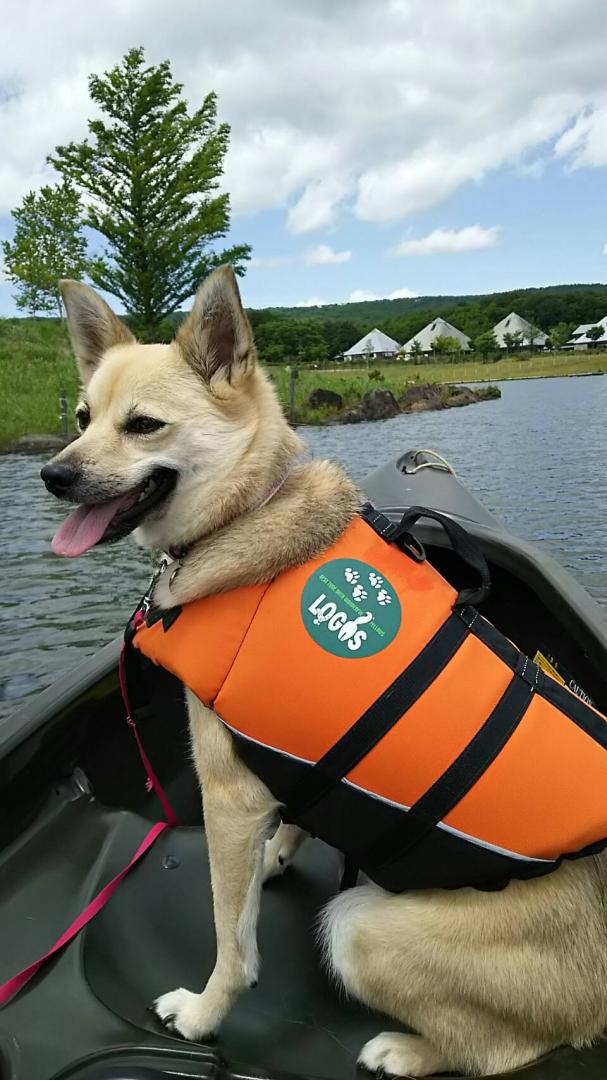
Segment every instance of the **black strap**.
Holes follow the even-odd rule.
[[[378,866],[405,857],[463,798],[502,750],[521,721],[533,696],[533,689],[516,674],[489,717],[464,749],[445,771],[403,816],[400,822],[375,841],[371,850],[360,855],[360,863]]]
[[[607,724],[603,716],[572,692],[545,673],[536,663],[524,655],[491,624],[481,617],[474,609],[464,608],[456,612],[469,628],[472,634],[478,638],[512,670],[516,672],[543,698],[548,701],[563,713],[603,748],[607,749]]]
[[[362,507],[361,515],[385,541],[396,544],[406,555],[422,563],[426,558],[423,546],[419,540],[411,534],[410,530],[420,517],[426,517],[436,521],[442,526],[448,537],[453,549],[465,563],[478,573],[481,579],[481,585],[476,588],[470,588],[460,591],[454,607],[469,604],[480,604],[489,594],[491,585],[489,568],[479,543],[454,519],[437,511],[419,506],[414,506],[405,511],[400,522],[393,522],[383,513],[368,503]]]
[[[406,510],[396,528],[392,541],[400,546],[403,541],[407,542],[410,538],[410,531],[419,519],[423,517],[431,519],[441,525],[447,535],[455,553],[480,576],[481,585],[476,588],[468,588],[460,591],[455,606],[470,604],[479,604],[489,595],[491,582],[489,568],[479,543],[454,519],[437,511],[419,506],[413,506]]]
[[[418,655],[380,696],[304,776],[295,787],[287,802],[287,815],[293,820],[304,814],[335,786],[349,772],[356,766],[421,696],[447,665],[468,635],[468,629],[463,621],[452,613]]]

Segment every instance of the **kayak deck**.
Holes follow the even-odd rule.
[[[405,1030],[390,1019],[374,1014],[342,994],[323,973],[312,930],[320,907],[337,889],[339,867],[335,853],[317,841],[307,841],[284,878],[267,883],[262,900],[259,935],[262,964],[258,988],[246,992],[223,1024],[218,1042],[205,1047],[186,1043],[166,1033],[146,1007],[158,994],[176,986],[201,987],[211,970],[215,954],[210,887],[203,833],[198,825],[166,831],[133,875],[125,880],[110,904],[79,937],[0,1014],[0,1077],[4,1080],[161,1080],[175,1074],[196,1077],[311,1077],[353,1080],[357,1055],[365,1041],[383,1030]],[[148,828],[148,820],[132,812],[110,811],[84,798],[47,808],[45,825],[38,825],[25,848],[1,867],[4,889],[15,886],[4,919],[27,934],[27,952],[36,956],[128,858]],[[598,1080],[607,1070],[607,1042],[581,1053],[565,1048],[521,1071],[530,1080]],[[21,932],[3,942],[2,968],[5,972],[23,961],[24,943]],[[37,876],[24,877],[22,860],[25,855],[36,864]],[[57,852],[70,850],[58,873]]]

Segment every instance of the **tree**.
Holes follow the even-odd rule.
[[[418,339],[414,338],[412,342],[411,347],[409,351],[409,357],[412,362],[416,365],[420,364],[423,353],[421,345]]]
[[[498,344],[493,331],[488,331],[481,334],[474,340],[474,349],[480,353],[486,361],[489,355],[497,352],[498,348]]]
[[[433,341],[433,351],[440,355],[447,355],[452,356],[455,354],[459,354],[462,350],[461,344],[456,338],[446,335],[441,335]]]
[[[590,339],[593,344],[597,342],[603,335],[605,332],[604,326],[596,325],[589,328],[586,333],[586,336]]]
[[[217,99],[209,92],[201,106],[189,116],[181,85],[173,81],[169,61],[146,68],[143,48],[129,50],[119,65],[101,77],[92,74],[89,80],[90,96],[104,116],[89,122],[90,139],[57,147],[48,161],[86,197],[85,223],[103,236],[108,243],[103,253],[92,261],[89,274],[94,284],[121,299],[142,335],[151,336],[165,317],[187,300],[209,271],[221,263],[230,262],[239,274],[250,253],[249,245],[238,245],[222,251],[213,250],[216,242],[227,234],[230,220],[229,195],[217,192],[229,139],[229,126],[217,123]]]
[[[57,311],[62,315],[58,284],[60,278],[69,277],[80,280],[87,269],[87,243],[82,231],[80,198],[69,181],[55,186],[43,186],[38,192],[30,191],[24,198],[21,206],[11,212],[16,226],[13,241],[3,241],[2,246],[6,274],[17,290],[15,296],[17,307],[30,313]]]
[[[555,348],[561,348],[570,338],[575,328],[575,323],[561,321],[550,329],[549,336]]]
[[[374,352],[370,342],[367,342],[363,350],[363,357],[368,371],[370,364],[370,359],[374,356]]]

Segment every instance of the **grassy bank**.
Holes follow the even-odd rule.
[[[0,322],[0,447],[5,446],[21,436],[33,433],[56,434],[60,433],[60,417],[59,396],[62,388],[67,391],[70,412],[75,406],[78,387],[77,375],[66,332],[58,320],[7,319]]]
[[[473,361],[453,363],[425,363],[417,365],[390,364],[369,369],[332,369],[328,371],[299,369],[295,399],[297,420],[306,424],[321,423],[326,417],[328,411],[311,409],[307,403],[311,391],[317,387],[327,387],[342,395],[345,408],[353,405],[372,387],[384,387],[391,390],[398,399],[411,384],[441,383],[470,383],[527,378],[540,378],[573,375],[591,371],[607,372],[607,351],[593,353],[574,353],[531,355],[527,360],[510,357],[491,363]],[[270,373],[286,410],[289,398],[289,373],[285,367],[276,368],[272,367]],[[380,377],[371,377],[375,371]]]
[[[0,449],[22,436],[34,433],[55,434],[60,432],[59,397],[62,387],[66,390],[71,415],[76,402],[78,387],[76,372],[65,329],[57,319],[0,319]],[[310,409],[306,402],[310,392],[317,387],[333,388],[343,396],[345,408],[354,404],[373,386],[389,388],[398,398],[411,383],[465,383],[492,380],[577,374],[593,370],[607,371],[607,351],[595,353],[572,353],[531,356],[527,359],[510,358],[487,364],[477,361],[452,364],[427,363],[416,365],[391,364],[378,368],[381,378],[370,378],[366,369],[301,370],[296,385],[296,413],[299,420],[306,423],[322,422],[327,411]],[[284,367],[272,367],[270,373],[286,408],[289,395],[289,375]]]

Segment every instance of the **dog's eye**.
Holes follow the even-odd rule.
[[[80,433],[84,432],[90,423],[90,412],[87,406],[81,406],[76,412],[75,416],[77,428]]]
[[[165,426],[165,422],[153,417],[139,415],[130,417],[126,422],[124,430],[130,434],[150,434],[159,430]]]

